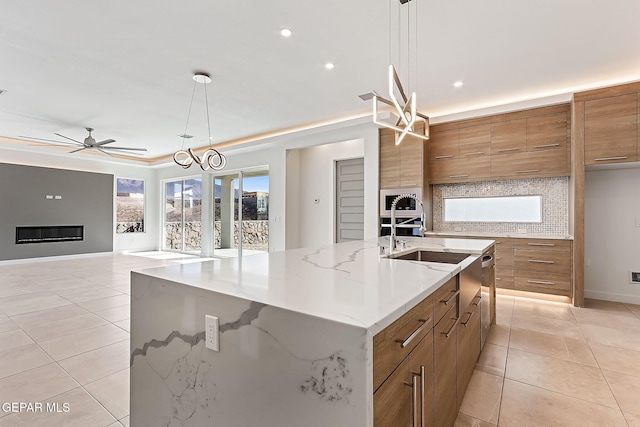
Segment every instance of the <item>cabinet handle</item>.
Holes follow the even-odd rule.
[[[412,380],[413,396],[413,427],[420,427],[418,423],[419,413],[419,404],[418,399],[419,401],[418,386],[418,376],[413,376]]]
[[[475,312],[467,312],[467,313],[469,316],[466,321],[461,324],[466,327],[469,322],[474,313]]]
[[[551,264],[555,264],[555,262],[553,261],[545,260],[541,260],[529,259],[528,262],[537,263]]]
[[[425,366],[421,364],[420,369],[420,409],[421,407],[420,414],[420,427],[424,427],[425,419],[425,401],[426,379]]]
[[[600,161],[617,160],[621,160],[626,159],[629,157],[627,156],[613,156],[615,157],[611,157],[597,158],[593,160],[596,161]]]
[[[445,305],[448,305],[451,301],[453,299],[458,295],[460,291],[458,290],[452,290],[453,295],[447,299],[445,300],[444,300],[439,301]]]
[[[452,155],[442,155],[440,156],[435,156],[434,159],[443,159],[455,157]]]
[[[555,282],[548,281],[532,280],[528,280],[528,283],[540,284],[549,285],[555,285]]]
[[[414,338],[423,330],[427,323],[430,319],[421,319],[417,320],[422,323],[421,324],[409,337],[404,340],[398,339],[396,339],[396,342],[400,343],[402,348],[403,348],[407,347]]]
[[[502,152],[517,151],[521,149],[519,148],[515,147],[517,148],[513,148],[503,149],[497,150],[497,152]]]
[[[496,281],[500,281],[502,279],[498,277],[495,278]]]
[[[495,244],[501,244],[503,243],[499,241],[495,241]]]
[[[454,320],[453,324],[452,325],[447,332],[442,332],[441,330],[441,334],[445,335],[446,338],[450,338],[449,337],[452,331],[455,327],[457,323],[457,318],[450,318]]]
[[[555,247],[556,245],[557,244],[549,243],[526,243],[530,246],[540,246],[551,247]]]
[[[470,175],[466,174],[462,174],[458,175],[452,175],[448,177],[450,178],[460,178],[467,177]]]
[[[478,151],[480,152],[476,152],[466,153],[465,156],[473,156],[485,154],[484,153],[483,151]]]
[[[531,173],[540,172],[540,170],[538,169],[533,169],[529,170],[524,170],[516,171],[516,173]]]
[[[553,143],[551,144],[547,144],[534,146],[534,148],[538,148],[555,147],[561,145],[557,143]]]

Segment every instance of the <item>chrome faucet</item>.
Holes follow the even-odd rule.
[[[412,194],[401,194],[396,197],[393,201],[391,207],[391,228],[390,241],[389,252],[397,251],[396,220],[396,206],[399,201],[405,198],[410,198],[415,200],[419,204],[422,211],[420,218],[421,224],[420,228],[421,232],[426,230],[425,222],[426,224],[426,215],[424,209],[423,202],[414,195]]]

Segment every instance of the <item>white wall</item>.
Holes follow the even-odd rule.
[[[636,220],[640,220],[640,169],[620,169],[610,170],[587,171],[585,181],[585,297],[640,304],[640,284],[629,284],[629,270],[640,271],[640,227],[635,226]]]
[[[322,145],[300,150],[300,182],[299,217],[300,224],[299,241],[300,247],[308,247],[335,243],[335,161],[358,158],[364,158],[364,140],[356,140]],[[316,205],[314,199],[320,200]]]
[[[301,247],[300,235],[305,219],[304,215],[300,213],[300,195],[304,195],[307,190],[303,184],[303,179],[311,182],[314,178],[314,174],[299,165],[299,154],[288,155],[289,152],[325,144],[342,143],[346,141],[358,141],[361,146],[356,157],[365,157],[365,238],[377,237],[378,231],[377,205],[378,191],[378,131],[369,118],[354,122],[342,123],[264,139],[253,144],[248,144],[241,148],[220,149],[227,158],[227,165],[222,174],[258,167],[267,167],[269,171],[269,251],[276,251]],[[202,171],[195,165],[186,171],[175,164],[167,164],[158,169],[158,180],[184,177],[198,175],[203,176]],[[332,228],[324,223],[317,233],[332,235]],[[332,161],[327,168],[323,167],[323,173],[334,174]],[[305,240],[311,244],[319,244],[324,243]],[[329,213],[329,220],[333,219],[333,214]],[[158,211],[162,202],[158,201]]]
[[[115,178],[119,177],[145,180],[145,210],[145,233],[137,233],[116,234],[114,225],[114,252],[120,252],[132,250],[149,250],[157,248],[157,235],[155,230],[159,227],[159,211],[154,208],[158,203],[158,185],[155,170],[150,168],[146,165],[125,164],[112,162],[107,158],[95,156],[95,160],[88,155],[84,157],[69,157],[60,155],[54,152],[50,154],[44,154],[13,149],[0,150],[0,162],[34,166],[103,173],[113,174]]]

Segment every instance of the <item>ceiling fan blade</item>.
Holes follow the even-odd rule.
[[[111,154],[99,147],[95,147],[96,149],[102,153],[107,155],[111,157],[114,157]]]
[[[118,149],[112,150],[108,147],[100,147],[99,149],[101,150],[110,151],[115,154],[119,154],[127,156],[131,156],[142,157],[143,153],[132,151],[134,152],[130,152],[125,150]]]
[[[76,145],[69,142],[59,141],[41,138],[31,137],[27,136],[23,136],[19,135],[18,138],[23,138],[31,140],[40,141],[44,141],[52,143],[54,143],[62,145]]]
[[[109,144],[117,141],[113,139],[108,139],[96,143],[95,145],[97,146],[101,146],[107,144]]]
[[[84,146],[82,147],[71,151],[68,153],[76,153],[76,152],[84,150],[88,148],[89,147]]]
[[[145,151],[146,153],[147,149],[145,148],[138,148],[120,147],[111,146],[109,147],[100,147],[105,149],[122,150],[126,150],[141,151]]]
[[[66,139],[70,140],[79,144],[82,144],[82,142],[75,140],[71,138],[65,136],[58,133],[53,133],[56,135]]]

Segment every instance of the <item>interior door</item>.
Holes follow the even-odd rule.
[[[362,240],[364,237],[364,158],[355,159],[336,161],[336,201],[335,205],[336,225],[336,231],[335,242],[337,243],[354,240]]]

